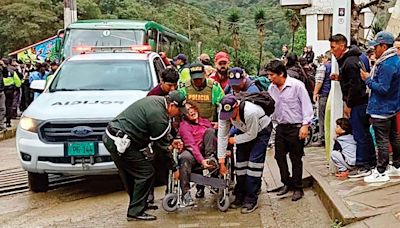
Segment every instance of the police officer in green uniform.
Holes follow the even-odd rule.
[[[123,182],[130,199],[127,215],[127,221],[138,220],[155,220],[156,216],[145,213],[147,206],[146,202],[153,182],[154,172],[154,168],[150,160],[146,156],[147,153],[152,153],[152,146],[156,146],[164,152],[172,151],[173,148],[181,149],[183,146],[181,141],[177,140],[171,140],[169,133],[171,129],[171,118],[186,112],[185,106],[186,100],[185,96],[180,92],[176,91],[172,91],[166,97],[156,96],[149,96],[137,101],[131,105],[108,124],[106,132],[103,136],[103,141],[105,146],[110,153],[119,171],[120,176]]]
[[[192,63],[189,68],[190,72],[191,80],[184,82],[181,81],[179,84],[180,89],[186,96],[188,100],[194,101],[199,109],[199,113],[202,118],[206,118],[211,122],[217,122],[217,108],[220,102],[225,95],[219,83],[213,80],[206,77],[206,73],[204,65],[200,63]]]

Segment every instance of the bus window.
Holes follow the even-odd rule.
[[[161,76],[161,72],[165,69],[164,65],[162,61],[159,57],[156,57],[153,61],[153,62],[157,76],[158,82],[160,82]]]
[[[170,54],[170,49],[172,48],[171,46],[172,44],[166,36],[162,36],[161,38],[160,45],[160,50],[168,54]]]

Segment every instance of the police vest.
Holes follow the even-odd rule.
[[[4,86],[6,87],[10,87],[14,86],[18,88],[21,86],[21,81],[16,72],[8,72],[8,77],[4,77],[3,80]]]
[[[187,99],[196,102],[199,109],[199,113],[202,118],[206,118],[211,121],[213,121],[213,116],[214,118],[216,108],[212,103],[212,92],[213,86],[215,82],[213,80],[207,79],[207,84],[205,88],[204,87],[201,91],[197,90],[189,81],[185,86],[186,86],[187,95]]]

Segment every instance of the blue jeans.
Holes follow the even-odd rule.
[[[368,117],[366,112],[367,104],[356,106],[351,109],[351,115],[349,120],[352,126],[354,139],[357,143],[356,156],[356,166],[360,166],[368,168],[372,166],[376,166],[376,157],[375,148],[373,142],[372,137],[369,130],[369,124]]]

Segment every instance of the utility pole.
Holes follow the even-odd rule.
[[[77,21],[77,7],[76,0],[64,0],[64,28]]]
[[[335,0],[333,6],[333,16],[332,35],[340,33],[347,37],[348,42],[350,42],[351,12],[352,14],[351,4],[351,0],[343,0],[339,1]],[[328,102],[327,106],[329,107],[329,102],[331,107],[330,114],[330,123],[325,125],[326,126],[330,125],[330,139],[328,139],[330,142],[330,148],[325,148],[330,151],[333,147],[334,137],[335,135],[336,119],[343,117],[343,107],[342,94],[339,81],[331,81],[331,88],[330,93],[328,98]],[[337,61],[332,54],[332,73],[339,73],[339,69]]]

